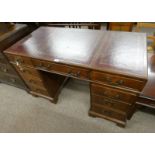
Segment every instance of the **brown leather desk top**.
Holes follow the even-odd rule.
[[[26,56],[39,59],[51,61],[79,66],[118,74],[145,79],[147,79],[147,63],[146,40],[146,36],[144,33],[126,32],[122,32],[95,30],[77,29],[57,28],[45,27],[41,27],[35,31],[6,50],[8,54],[9,53]]]

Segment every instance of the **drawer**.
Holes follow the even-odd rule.
[[[103,117],[107,118],[108,119],[112,119],[113,121],[118,120],[124,122],[126,122],[126,115],[121,113],[119,113],[110,109],[102,107],[103,106],[97,105],[92,105],[90,111],[93,112],[97,113]]]
[[[49,62],[42,61],[38,60],[33,60],[33,63],[36,68],[43,70],[51,71],[52,72],[56,72],[60,74],[67,75],[73,77],[85,79],[89,79],[89,72],[88,70],[77,67],[71,67],[66,65],[53,63]]]
[[[27,82],[27,85],[33,85],[41,87],[45,87],[44,86],[42,79],[38,78],[40,77],[29,76],[25,76],[20,73],[20,74],[23,78],[26,84]]]
[[[39,87],[43,89],[46,89],[43,87],[45,87],[43,83],[43,82],[37,80],[31,79],[27,80],[29,79],[26,79],[24,80],[26,84],[30,87],[32,86],[33,87]]]
[[[16,69],[16,70],[22,74],[24,76],[39,76],[40,78],[40,76],[39,72],[35,69],[22,66],[19,67],[15,65],[13,65]]]
[[[120,75],[115,75],[111,74],[98,72],[95,71],[91,73],[91,79],[95,81],[102,82],[109,85],[125,88],[134,89],[140,91],[142,90],[146,82],[144,81],[137,80],[125,77],[119,76]]]
[[[112,98],[116,100],[120,100],[124,102],[127,102],[131,104],[134,103],[137,97],[136,94],[130,93],[124,90],[122,92],[122,90],[110,87],[98,85],[96,84],[91,84],[91,92],[94,94],[106,96]]]
[[[0,64],[0,72],[3,72],[4,73],[17,75],[16,71],[13,69],[11,65],[7,64]]]
[[[15,77],[11,75],[0,73],[0,81],[1,81],[5,83],[19,87],[26,88],[26,86],[22,80],[18,77]]]
[[[120,110],[118,111],[126,112],[126,113],[130,110],[131,106],[127,104],[114,100],[106,97],[96,95],[92,94],[94,95],[91,95],[91,103],[92,105],[96,104],[103,105],[103,106],[108,108],[109,107],[115,110]]]
[[[23,56],[14,55],[10,54],[6,54],[6,55],[10,62],[14,63],[15,64],[28,66],[32,66],[32,64],[31,59]]]

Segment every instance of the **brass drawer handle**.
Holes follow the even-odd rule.
[[[120,95],[118,94],[113,98],[118,99],[120,99]]]
[[[24,63],[24,59],[23,61],[21,58],[17,58],[15,59],[16,63]]]
[[[105,77],[106,81],[111,83],[112,81],[110,77],[106,77],[106,79]]]
[[[43,67],[43,65],[44,64],[40,63],[39,62],[38,67]]]
[[[118,83],[116,84],[120,85],[124,84],[124,81],[122,80],[120,80],[116,82]]]
[[[47,69],[51,67],[53,66],[50,64],[49,64],[45,66],[43,63],[39,63],[38,66],[40,68]]]
[[[79,77],[80,75],[80,71],[76,72],[78,73],[72,73],[74,72],[70,71],[68,73],[69,76]]]
[[[108,105],[109,106],[113,106],[115,104],[110,100],[112,99],[104,99],[104,104]]]
[[[78,77],[80,77],[80,71],[78,71],[76,75]]]
[[[124,81],[122,80],[118,80],[120,81],[113,82],[109,82],[109,84],[116,86],[123,85],[124,83]]]

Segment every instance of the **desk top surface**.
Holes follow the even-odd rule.
[[[120,32],[110,31],[96,30],[80,29],[60,28],[44,27],[40,27],[35,31],[18,42],[6,50],[5,52],[20,55],[26,56],[34,58],[56,62],[61,63],[74,65],[83,67],[90,68],[97,70],[106,71],[114,73],[146,79],[147,77],[147,62],[146,39],[146,34],[142,33],[128,32]]]

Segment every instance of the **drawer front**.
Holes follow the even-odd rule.
[[[124,112],[126,112],[127,113],[131,107],[130,106],[130,105],[120,102],[117,101],[106,97],[94,95],[95,94],[91,95],[91,100],[92,106],[94,104],[98,104],[103,105],[103,106],[108,108],[109,107],[113,109],[118,110]]]
[[[142,90],[145,84],[145,82],[144,81],[136,80],[120,76],[116,75],[109,74],[105,73],[96,72],[92,72],[91,75],[91,79],[95,81],[102,82],[106,84],[119,87],[133,89],[140,91]]]
[[[32,86],[35,87],[39,87],[43,89],[45,89],[44,86],[43,82],[40,81],[35,79],[36,80],[32,79],[25,79],[25,83],[30,87]]]
[[[124,102],[128,102],[130,104],[134,103],[137,97],[136,94],[134,94],[124,91],[126,90],[122,91],[121,90],[109,87],[97,85],[98,84],[91,84],[91,92],[94,94],[106,96],[116,100],[119,100]]]
[[[40,78],[40,75],[38,71],[36,69],[24,67],[22,66],[18,67],[17,65],[13,65],[16,69],[19,73],[20,71],[20,75],[21,74],[24,76],[34,76],[38,77],[39,76]]]
[[[32,64],[31,59],[26,57],[14,55],[8,54],[5,55],[8,57],[9,61],[14,63],[18,65],[31,66],[32,66]]]
[[[0,72],[1,72],[9,74],[17,75],[16,71],[12,68],[13,67],[8,64],[0,64]]]
[[[105,115],[105,117],[114,119],[119,120],[125,122],[126,122],[126,115],[113,111],[110,109],[102,107],[98,105],[92,105],[90,110],[101,115],[103,115],[103,118]]]
[[[8,75],[0,73],[0,81],[13,85],[19,87],[26,88],[25,84],[24,83],[20,78],[12,76],[13,75]]]
[[[44,85],[42,79],[41,79],[38,77],[33,76],[25,75],[20,72],[18,73],[20,74],[27,85],[35,85],[35,86],[44,88]]]
[[[55,72],[65,75],[73,77],[85,79],[89,79],[89,72],[88,70],[77,67],[70,67],[66,65],[59,64],[47,62],[42,61],[38,60],[33,60],[33,63],[36,68],[49,71]]]

